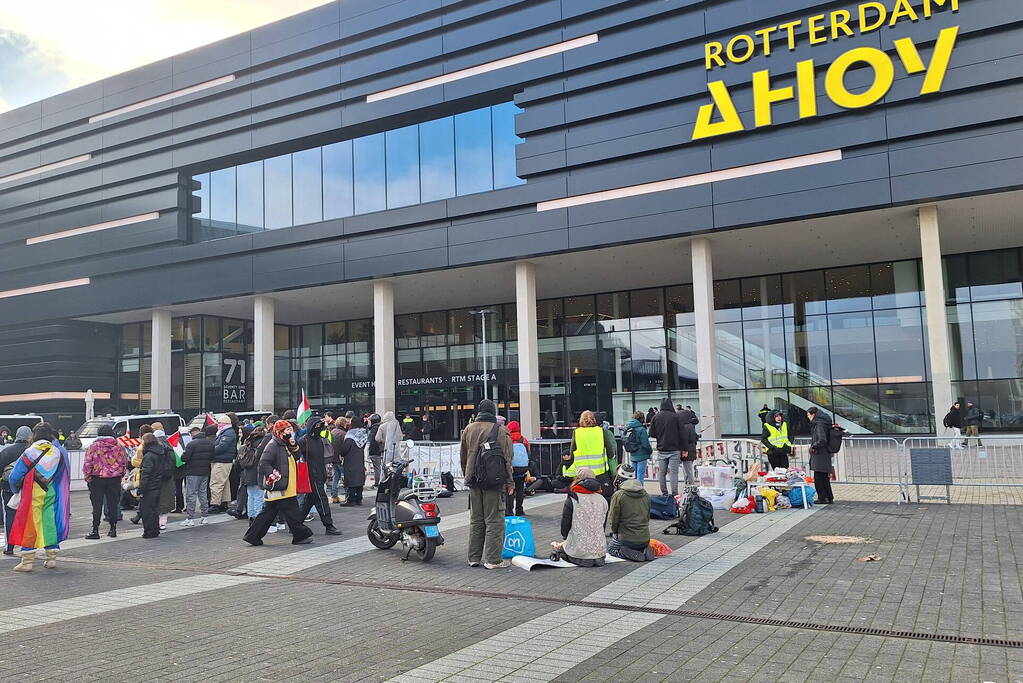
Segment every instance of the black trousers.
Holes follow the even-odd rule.
[[[174,510],[185,510],[184,480],[184,478],[179,478],[175,477],[175,503]]]
[[[145,535],[159,535],[159,520],[160,488],[156,488],[145,493],[140,500],[139,507],[139,514],[141,518]]]
[[[293,543],[297,543],[313,535],[313,533],[303,522],[305,514],[301,513],[296,496],[282,499],[266,501],[259,515],[250,520],[250,526],[242,538],[247,542],[258,545],[266,534],[271,525],[275,523],[280,513],[283,517],[293,536]]]
[[[817,492],[819,500],[831,502],[834,500],[830,477],[830,472],[821,472],[813,471],[814,482],[814,486]]]
[[[14,493],[4,487],[0,489],[0,502],[3,506],[3,512],[5,532],[5,537],[9,537],[10,531],[17,511],[7,506],[8,502]],[[11,550],[14,548],[13,544],[7,544],[7,550]]]
[[[311,480],[311,485],[312,493],[306,494],[300,509],[303,521],[307,515],[308,516],[313,506],[316,507],[321,521],[325,527],[329,527],[333,526],[329,500],[326,493],[325,486],[325,482]]]
[[[361,505],[363,501],[363,486],[352,486],[350,487],[346,487],[347,496],[347,500],[350,504]]]
[[[121,492],[120,477],[111,477],[105,478],[93,477],[87,482],[92,508],[92,521],[93,527],[98,527],[103,517],[104,503],[107,511],[107,518],[112,526],[116,526],[117,518],[118,504]]]
[[[505,512],[506,516],[511,516],[523,510],[523,503],[525,491],[525,475],[520,476],[514,476],[513,479],[515,488],[514,495],[506,495],[506,510]]]
[[[772,469],[780,467],[787,469],[789,466],[789,455],[788,451],[779,451],[773,450],[768,452],[768,459]]]

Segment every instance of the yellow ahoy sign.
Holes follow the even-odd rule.
[[[709,71],[731,64],[740,64],[758,55],[769,56],[776,50],[794,50],[801,42],[817,45],[859,34],[866,34],[907,21],[912,22],[929,19],[938,8],[958,12],[959,0],[890,0],[886,2],[864,2],[852,10],[840,9],[734,36],[727,41],[705,43],[705,67]],[[911,37],[893,40],[895,55],[874,47],[858,47],[843,53],[826,67],[823,90],[827,97],[838,106],[848,109],[857,109],[875,104],[888,92],[894,81],[897,64],[909,75],[922,74],[920,95],[939,92],[958,36],[959,26],[940,30],[929,61],[925,62]],[[703,139],[772,124],[772,106],[778,102],[796,101],[800,120],[817,116],[818,89],[816,75],[822,67],[810,59],[796,63],[796,81],[794,86],[773,87],[769,69],[752,73],[752,85],[754,109],[752,121],[744,121],[736,109],[727,85],[721,80],[707,82],[712,102],[701,106],[691,139]],[[846,88],[845,77],[850,69],[866,66],[872,74],[866,90],[854,92]]]

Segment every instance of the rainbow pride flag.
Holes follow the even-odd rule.
[[[69,461],[66,451],[57,443],[38,441],[28,448],[17,462],[9,478],[13,489],[21,489],[21,500],[7,539],[7,543],[29,549],[53,547],[67,539],[70,523],[70,490]],[[37,465],[29,472],[34,461]]]

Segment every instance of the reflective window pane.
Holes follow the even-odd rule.
[[[695,326],[683,326],[675,329],[668,329],[668,369],[671,386],[672,395],[681,390],[694,390],[698,388],[698,370],[696,358]]]
[[[358,214],[382,210],[386,209],[385,146],[384,134],[380,133],[353,140],[353,154],[355,189],[355,213]]]
[[[323,211],[321,154],[320,147],[295,153],[292,155],[293,169],[294,203],[294,224],[299,225],[323,221]]]
[[[790,387],[813,386],[830,384],[830,366],[828,350],[828,337],[827,322],[825,316],[811,316],[799,323],[790,318],[785,320],[786,336],[786,352]]]
[[[630,293],[631,313],[631,325],[633,329],[656,327],[662,327],[664,319],[663,312],[663,291],[660,287],[642,290],[636,290]]]
[[[414,125],[386,132],[385,137],[386,156],[387,208],[393,208],[420,203],[420,179],[418,126]]]
[[[263,230],[264,226],[263,161],[258,161],[237,166],[237,214],[238,232],[245,233]]]
[[[972,301],[1023,297],[1023,280],[1021,276],[1018,250],[1012,249],[996,251],[968,255],[968,265],[971,285],[970,292]]]
[[[665,299],[667,314],[665,325],[670,328],[678,326],[695,324],[693,289],[691,284],[665,288]]]
[[[421,314],[421,334],[422,346],[427,347],[442,347],[448,345],[447,332],[447,317],[445,311],[435,311]]]
[[[354,211],[352,149],[352,141],[348,140],[323,147],[322,154],[323,176],[323,208],[325,220],[340,218],[352,215]]]
[[[879,311],[874,312],[874,331],[877,348],[877,363],[879,382],[923,382],[925,375],[923,328],[920,308]]]
[[[927,389],[928,385],[924,383],[916,384],[881,384],[879,388],[881,417],[881,429],[884,433],[913,434],[931,433],[931,414],[933,410]]]
[[[292,199],[292,160],[290,154],[279,156],[264,161],[264,216],[266,229],[275,229],[293,226]]]
[[[631,334],[631,366],[638,404],[654,401],[653,405],[659,405],[665,394],[668,385],[667,381],[668,363],[665,329],[656,329],[634,330]],[[646,395],[641,397],[640,393],[652,392],[657,395]]]
[[[745,367],[743,355],[742,324],[737,322],[719,323],[715,324],[718,371],[718,385],[723,389],[736,389],[745,387]]]
[[[974,335],[971,310],[969,304],[961,304],[954,306],[947,306],[946,310],[949,338],[949,344],[950,368],[952,380],[967,380],[976,378],[976,359],[974,345]]]
[[[596,316],[600,329],[604,331],[627,330],[629,326],[630,311],[628,291],[606,294],[596,295]]]
[[[562,309],[562,303],[561,299],[537,300],[537,315],[538,337],[543,338],[558,337],[562,336],[564,323]]]
[[[199,184],[199,188],[193,192],[193,195],[199,198],[199,210],[195,215],[202,225],[207,225],[210,214],[209,193],[210,177],[209,173],[193,176],[193,181]]]
[[[594,333],[594,296],[579,296],[577,297],[565,297],[564,304],[565,334],[569,336]]]
[[[826,295],[823,271],[808,271],[806,272],[786,274],[782,277],[783,293],[785,305],[785,315],[801,319],[808,315],[824,313]]]
[[[855,426],[845,426],[854,433],[877,433],[881,432],[880,408],[878,400],[878,388],[875,384],[851,386],[834,386],[833,391],[834,415]]]
[[[869,269],[867,266],[851,266],[851,267],[828,269],[826,273],[826,287],[828,302],[827,306],[829,312],[838,312],[868,310],[871,308],[871,289]]]
[[[785,348],[785,323],[780,319],[749,321],[743,322],[743,340],[747,380],[746,386],[753,388],[785,387],[787,383],[786,379]]]
[[[489,108],[462,113],[455,116],[456,187],[458,195],[462,195],[493,190],[493,164],[491,126],[491,113]]]
[[[236,171],[233,167],[212,172],[210,184],[210,235],[218,237],[228,236],[236,233]]]
[[[946,289],[946,303],[965,302],[970,301],[970,283],[967,269],[966,258],[963,254],[943,257],[944,280]]]
[[[740,292],[740,280],[725,280],[713,282],[713,295],[715,320],[719,322],[737,321],[741,319],[741,312],[742,302]]]
[[[870,312],[832,315],[828,316],[828,329],[830,341],[832,376],[836,384],[856,384],[876,382],[877,375],[872,318]]]
[[[494,175],[494,188],[501,188],[520,184],[526,181],[516,176],[516,161],[515,146],[522,140],[515,135],[515,115],[521,110],[512,102],[492,106],[493,161]]]
[[[452,116],[419,124],[419,150],[421,170],[421,200],[426,202],[449,198],[455,196],[454,120]]]
[[[984,419],[981,425],[981,434],[986,430],[991,430],[1018,433],[1023,432],[1023,382],[1008,380],[989,380],[977,382],[978,394],[975,402],[983,413]],[[970,398],[973,394],[967,394],[965,398]]]
[[[779,317],[783,315],[781,276],[774,275],[748,278],[742,279],[741,284],[743,318],[748,320],[766,318]]]
[[[898,261],[900,262],[875,264],[871,268],[870,280],[873,297],[873,305],[874,309],[914,306],[921,305],[922,286],[920,276],[918,261]]]
[[[978,378],[983,379],[1023,377],[1023,328],[1023,300],[1008,300],[1005,301],[977,303],[972,306]]]

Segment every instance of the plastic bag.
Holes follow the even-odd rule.
[[[780,494],[775,498],[775,505],[777,509],[791,509],[792,505],[789,499],[786,495]]]
[[[755,508],[755,500],[751,495],[746,497],[738,498],[732,506],[731,508],[731,512],[739,514],[749,514],[753,512]]]
[[[767,503],[767,507],[768,511],[776,511],[776,499],[779,494],[776,490],[769,488],[760,488],[760,495],[764,498]]]
[[[788,494],[790,503],[793,508],[799,508],[803,507],[803,497],[804,491],[808,500],[807,501],[809,505],[813,504],[816,496],[816,492],[814,488],[809,486],[804,487],[793,487]]]
[[[520,516],[505,516],[505,530],[504,543],[502,551],[502,558],[509,559],[517,555],[524,555],[528,557],[536,556],[535,541],[530,520]]]
[[[650,539],[649,545],[653,550],[656,557],[663,557],[672,554],[672,549],[665,543],[657,539]]]

